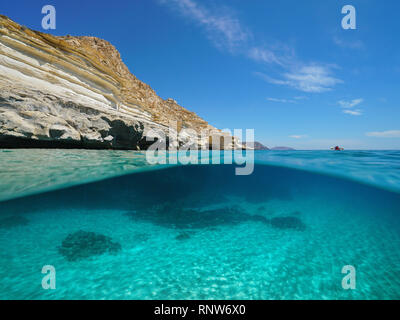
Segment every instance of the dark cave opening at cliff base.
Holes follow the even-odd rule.
[[[105,146],[105,142],[97,141],[79,141],[57,140],[46,140],[32,139],[16,137],[4,136],[0,136],[0,149],[76,149],[99,150],[143,150],[148,149],[149,143],[142,139],[133,143],[129,142],[124,144],[125,145],[118,144],[118,146],[114,146],[111,143],[107,146]]]

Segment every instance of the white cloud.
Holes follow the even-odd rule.
[[[317,93],[332,90],[335,85],[344,82],[332,76],[331,67],[317,64],[311,64],[299,62],[295,57],[293,50],[284,45],[277,46],[271,49],[252,43],[252,33],[245,27],[240,22],[229,10],[223,10],[219,7],[212,10],[200,4],[194,0],[158,0],[163,4],[177,11],[184,16],[190,19],[205,29],[208,36],[215,45],[220,48],[224,48],[231,52],[239,52],[249,58],[259,63],[278,66],[281,68],[280,74],[280,79],[272,78],[265,75],[262,76],[265,80],[272,84],[288,86],[304,92]],[[263,73],[255,73],[261,75]]]
[[[358,49],[363,49],[364,47],[364,43],[360,40],[350,41],[346,41],[340,38],[335,36],[333,39],[334,43],[339,46],[343,48]]]
[[[400,138],[400,130],[388,130],[390,131],[374,132],[369,132],[365,134],[370,137],[388,138]]]
[[[267,100],[272,102],[287,103],[296,103],[296,101],[289,99],[283,99],[268,97]]]
[[[291,135],[288,137],[296,139],[300,139],[308,137],[308,135]]]
[[[275,79],[261,73],[256,73],[268,82],[273,84],[284,85],[292,87],[304,92],[317,93],[321,92],[330,91],[337,84],[343,81],[332,76],[331,75],[330,68],[325,66],[312,65],[310,66],[304,66],[290,72],[283,73],[283,79]]]
[[[283,74],[288,80],[289,85],[294,87],[302,91],[307,92],[319,92],[328,91],[332,89],[335,85],[342,82],[342,81],[331,76],[329,68],[322,66],[312,66],[307,66],[303,67],[297,71],[289,73]]]
[[[360,98],[358,99],[354,99],[350,101],[341,100],[337,103],[343,108],[352,108],[360,104],[364,101],[364,100]]]
[[[263,48],[255,47],[252,48],[248,50],[248,57],[254,60],[254,61],[271,64],[277,64],[283,66],[284,64],[284,60],[283,56],[277,56],[277,54],[271,50]]]
[[[362,110],[358,109],[354,110],[350,110],[346,109],[347,110],[343,110],[343,113],[355,116],[359,116],[362,115]]]
[[[218,47],[224,46],[230,50],[244,43],[251,37],[251,33],[244,28],[240,23],[232,14],[226,13],[222,14],[214,12],[198,4],[192,0],[160,0],[160,3],[165,4],[179,11],[184,16],[186,16],[205,28],[208,36],[213,42]]]
[[[284,99],[280,98],[268,97],[266,98],[268,101],[282,103],[292,103],[294,104],[301,103],[299,102],[307,99],[309,99],[305,96],[296,96],[290,99]]]
[[[361,98],[357,98],[359,99],[348,100],[350,101],[342,100],[338,101],[338,104],[345,110],[342,110],[343,113],[355,116],[359,116],[363,114],[361,113],[364,112],[360,109],[351,109],[358,105],[362,103],[364,100]]]
[[[309,99],[305,96],[297,96],[293,98],[296,100],[304,100]]]

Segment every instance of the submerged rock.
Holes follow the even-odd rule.
[[[176,229],[196,229],[213,227],[221,225],[235,225],[247,221],[256,220],[253,216],[243,213],[236,208],[228,207],[210,210],[202,210],[182,207],[171,203],[165,203],[167,204],[154,206],[150,208],[127,213],[129,217],[134,220],[142,220],[151,222],[155,224]]]
[[[264,206],[259,206],[257,209],[258,212],[264,212],[268,209]]]
[[[265,217],[261,215],[251,215],[249,218],[249,220],[257,222],[268,223],[268,219]]]
[[[276,217],[269,220],[269,223],[274,227],[280,229],[292,229],[302,231],[306,230],[306,226],[299,218],[295,217],[287,216],[289,217]]]
[[[92,232],[88,232],[80,230],[74,233],[69,234],[63,241],[61,247],[59,247],[59,253],[65,257],[69,261],[74,261],[87,258],[92,256],[99,255],[106,253],[113,253],[117,252],[121,250],[121,246],[119,243],[113,242],[110,237]]]
[[[190,234],[187,232],[182,232],[177,236],[174,238],[177,240],[187,240],[191,238]]]
[[[251,221],[256,222],[268,223],[268,219],[263,216],[247,214],[242,208],[226,207],[216,209],[206,210],[187,208],[178,204],[168,202],[164,204],[125,213],[134,221],[140,220],[147,221],[162,226],[177,229],[185,230],[209,228],[220,226],[235,225]]]
[[[125,214],[135,221],[146,221],[161,226],[180,230],[181,232],[175,239],[182,240],[189,238],[191,234],[187,234],[187,230],[200,229],[210,229],[222,226],[231,226],[249,222],[261,223],[267,226],[282,229],[289,229],[302,231],[306,229],[306,226],[301,219],[295,216],[288,216],[268,218],[263,214],[249,214],[243,208],[237,207],[226,207],[208,210],[202,210],[199,208],[187,208],[179,203],[173,202],[168,202],[139,210],[130,211]]]
[[[13,216],[11,216],[4,218],[0,218],[0,229],[7,229],[12,228],[18,226],[24,226],[28,224],[29,222],[29,220],[24,217],[17,215]]]
[[[145,241],[149,240],[150,236],[148,234],[144,233],[139,233],[134,236],[134,237],[136,241],[141,242],[147,242]]]

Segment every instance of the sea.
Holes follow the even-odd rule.
[[[367,300],[400,298],[400,151],[255,151],[254,170],[250,175],[235,175],[237,164],[148,164],[146,152],[99,150],[15,149],[0,151],[0,299],[226,299],[263,300],[302,299]]]

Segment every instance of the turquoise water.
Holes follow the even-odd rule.
[[[400,299],[400,151],[346,151],[341,153],[316,151],[282,152],[257,152],[254,174],[247,176],[235,176],[234,165],[148,166],[143,153],[123,151],[43,150],[0,150],[0,299]],[[43,265],[53,265],[56,270],[56,290],[44,290],[41,285]],[[345,264],[356,267],[356,290],[342,289],[342,268]]]

